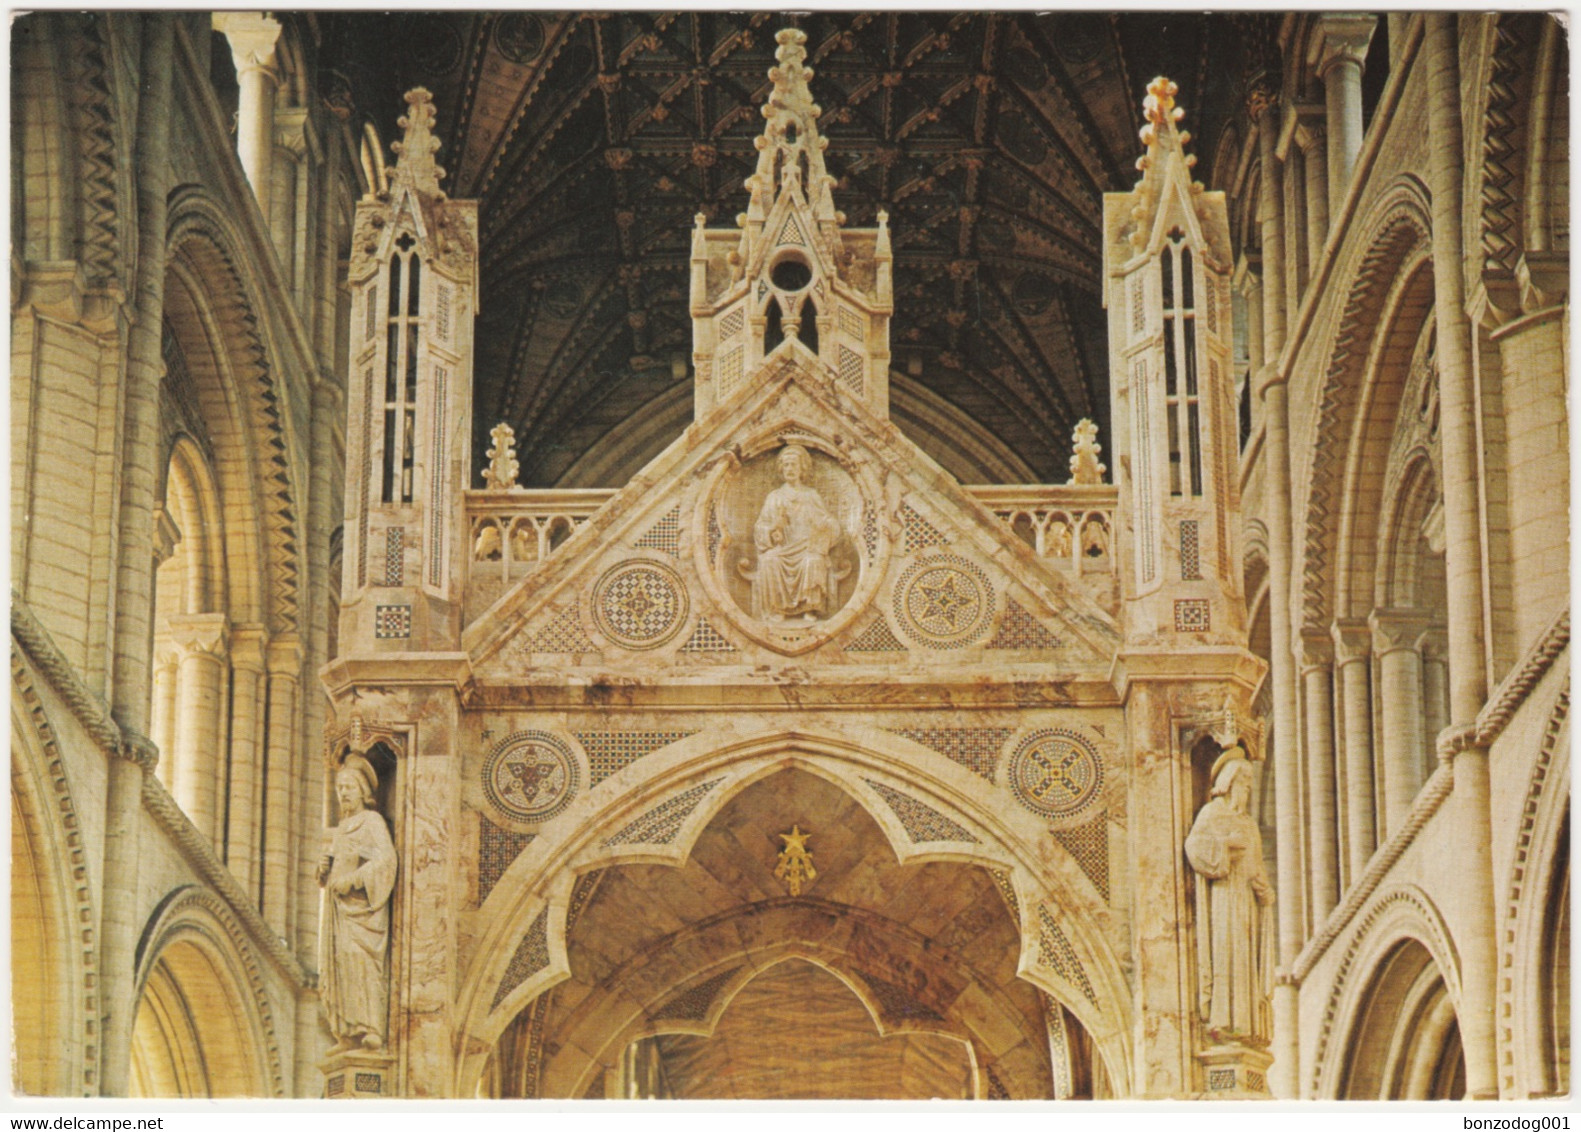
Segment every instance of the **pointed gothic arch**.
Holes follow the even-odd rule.
[[[620,863],[682,864],[713,817],[747,786],[790,766],[834,783],[856,800],[881,829],[900,863],[947,861],[979,865],[1004,875],[1014,898],[1021,931],[1019,975],[1063,1003],[1087,1032],[1119,1096],[1130,1090],[1131,998],[1116,955],[1100,927],[1110,920],[1106,903],[1072,856],[1046,837],[1046,828],[1028,812],[996,804],[973,774],[933,751],[874,728],[853,736],[786,731],[723,744],[705,732],[675,744],[664,753],[644,760],[641,776],[619,772],[573,803],[556,819],[575,831],[530,845],[505,872],[480,910],[475,949],[457,996],[457,1093],[469,1096],[482,1076],[489,1051],[519,1010],[569,972],[565,930],[579,875]],[[884,792],[896,792],[968,839],[918,842]],[[670,806],[667,835],[662,843],[626,840],[623,834]]]

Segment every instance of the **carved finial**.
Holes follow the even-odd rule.
[[[397,121],[403,130],[402,140],[392,143],[392,149],[399,156],[391,177],[392,183],[405,184],[420,193],[444,198],[439,182],[445,175],[445,170],[432,159],[442,142],[430,132],[437,117],[430,92],[423,87],[410,89],[404,96],[410,110]]]
[[[1140,131],[1140,139],[1147,148],[1147,153],[1138,159],[1137,168],[1143,172],[1145,178],[1148,170],[1157,167],[1159,158],[1167,151],[1181,151],[1188,169],[1196,163],[1196,156],[1183,154],[1183,148],[1190,140],[1191,134],[1176,127],[1184,117],[1184,111],[1176,106],[1175,97],[1179,89],[1177,84],[1160,75],[1149,83],[1142,109],[1147,122]]]
[[[494,445],[486,452],[491,464],[483,472],[484,479],[489,489],[496,490],[516,489],[519,467],[514,448],[514,432],[508,424],[501,422],[489,432]]]
[[[756,170],[744,183],[753,195],[754,215],[764,217],[778,196],[795,186],[819,221],[837,221],[830,191],[834,179],[827,174],[822,153],[828,141],[819,136],[816,123],[822,109],[813,101],[807,84],[815,72],[804,65],[806,34],[797,28],[782,28],[776,35],[776,65],[768,71],[773,88],[761,111],[766,121],[764,132],[755,142],[759,155]]]
[[[1107,469],[1099,460],[1101,447],[1097,440],[1098,425],[1090,419],[1082,419],[1075,427],[1073,438],[1073,453],[1069,462],[1071,475],[1069,484],[1100,484]]]

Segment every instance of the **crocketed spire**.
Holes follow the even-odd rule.
[[[768,73],[774,87],[761,111],[766,121],[764,132],[755,142],[759,152],[757,169],[744,183],[752,195],[749,216],[754,220],[764,218],[782,193],[794,191],[810,206],[815,220],[839,222],[830,191],[834,179],[826,173],[823,151],[828,141],[819,136],[816,123],[822,109],[813,102],[808,85],[815,72],[804,65],[806,34],[797,28],[784,28],[777,33],[776,65]]]
[[[391,144],[398,158],[390,179],[392,186],[404,184],[420,194],[441,198],[445,196],[438,183],[445,175],[445,170],[434,161],[434,155],[442,144],[430,131],[437,117],[430,92],[426,88],[418,87],[406,92],[404,97],[409,106],[408,113],[398,120],[403,132],[402,139]]]

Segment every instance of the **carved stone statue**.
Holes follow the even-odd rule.
[[[753,615],[762,621],[781,622],[792,619],[813,622],[830,614],[840,577],[831,555],[842,534],[841,524],[809,481],[812,469],[811,456],[802,445],[786,445],[778,457],[778,467],[784,483],[767,495],[754,527],[757,561],[751,577]]]
[[[1200,1010],[1210,1036],[1215,1040],[1239,1038],[1266,1040],[1270,1033],[1268,1013],[1275,963],[1274,891],[1265,873],[1260,832],[1249,812],[1254,768],[1238,742],[1223,753],[1213,766],[1210,799],[1199,811],[1185,842],[1185,853],[1198,878],[1195,905]]]
[[[355,754],[348,756],[334,779],[341,817],[316,873],[328,896],[320,937],[321,996],[329,1027],[337,1042],[332,1053],[358,1048],[381,1049],[386,1038],[388,984],[387,963],[390,928],[390,902],[397,870],[396,854],[384,819],[373,807],[377,777],[367,760]]]

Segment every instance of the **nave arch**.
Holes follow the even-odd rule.
[[[50,729],[35,701],[30,705],[31,681],[13,681],[11,744],[11,993],[13,1034],[28,1036],[15,1046],[13,1087],[20,1093],[35,1095],[93,1095],[96,1074],[95,1005],[88,992],[98,919],[89,892],[81,828]]]
[[[623,771],[577,801],[555,823],[568,832],[535,840],[505,873],[480,911],[474,951],[458,993],[457,1095],[474,1095],[485,1076],[489,1057],[506,1028],[537,996],[572,976],[566,929],[588,899],[580,879],[617,865],[683,867],[714,818],[750,786],[792,769],[836,786],[878,827],[901,867],[940,864],[983,866],[1016,910],[1015,974],[1066,1008],[1091,1040],[1094,1058],[1118,1095],[1125,1095],[1130,1078],[1131,1009],[1129,991],[1110,940],[1115,926],[1104,902],[1080,868],[1032,815],[1007,806],[968,771],[899,737],[872,745],[834,734],[779,732],[723,744],[702,734],[682,742],[637,783]],[[631,993],[615,992],[587,1062],[569,1075],[584,1085],[596,1072],[592,1060],[609,1065],[629,1040],[645,1032],[641,1016],[679,992],[718,976],[730,960],[703,948],[710,958],[643,985],[644,973],[634,964]],[[769,901],[765,906],[782,925],[784,953],[755,952],[744,961],[757,969],[795,957],[861,977],[846,955],[818,948],[819,934],[794,925],[815,904],[813,891],[799,900]],[[907,796],[953,832],[954,840],[916,843],[892,807],[896,794]],[[624,831],[675,805],[689,807],[665,843],[624,844]],[[944,1012],[942,1032],[970,1040],[973,1026]],[[691,925],[741,942],[727,912],[716,925]],[[751,979],[725,979],[723,1001]]]
[[[256,957],[223,900],[196,886],[185,886],[172,891],[154,912],[139,944],[135,985],[137,992],[132,1051],[132,1095],[148,1097],[252,1097],[285,1095],[282,1066],[269,999],[261,981]]]
[[[1399,885],[1376,897],[1354,923],[1358,925],[1345,949],[1324,1014],[1312,1072],[1312,1097],[1331,1099],[1462,1099],[1465,1079],[1458,1018],[1461,998],[1458,960],[1452,938],[1440,911],[1426,893],[1412,885]]]

